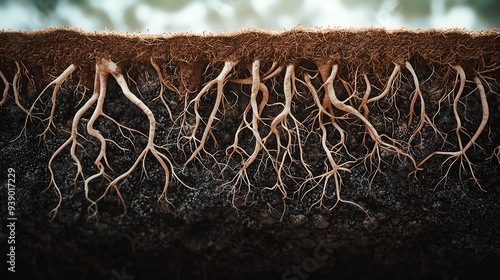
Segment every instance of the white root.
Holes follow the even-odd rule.
[[[195,159],[204,148],[207,137],[211,132],[212,124],[215,119],[217,113],[224,94],[223,90],[225,81],[229,73],[232,69],[238,62],[226,62],[223,69],[216,79],[209,82],[197,95],[190,103],[195,103],[193,105],[196,118],[194,127],[191,136],[185,138],[192,140],[199,143],[196,149],[192,153],[188,160],[185,162],[184,166],[188,165],[191,161]],[[217,84],[217,94],[213,109],[207,121],[207,123],[201,139],[200,140],[196,139],[196,134],[199,126],[202,119],[200,115],[198,110],[201,99],[209,90],[214,84]]]
[[[467,165],[474,181],[479,187],[480,189],[484,191],[474,173],[473,166],[466,153],[468,149],[474,145],[476,141],[486,126],[489,116],[489,108],[484,87],[481,81],[477,76],[473,78],[480,96],[482,112],[482,119],[474,135],[470,139],[468,143],[463,147],[460,135],[462,127],[460,118],[457,111],[457,106],[466,80],[464,71],[459,65],[454,68],[459,72],[461,83],[459,90],[454,100],[453,110],[457,124],[456,132],[459,144],[459,150],[454,152],[435,151],[422,160],[418,165],[419,167],[435,155],[444,155],[449,157],[442,163],[444,164],[449,160],[453,160],[446,173],[441,181],[445,180],[453,164],[460,158],[460,163],[461,169],[465,169],[463,159]]]
[[[173,169],[173,165],[169,158],[156,149],[161,148],[154,143],[156,120],[151,110],[138,98],[130,91],[119,67],[111,61],[103,59],[96,64],[96,72],[93,95],[76,113],[73,120],[70,138],[65,141],[65,143],[58,148],[49,161],[49,171],[51,175],[51,179],[49,187],[53,185],[59,196],[59,200],[57,206],[50,212],[53,220],[61,205],[62,199],[62,194],[56,182],[53,167],[53,163],[55,159],[65,148],[71,144],[70,154],[76,165],[78,170],[74,180],[75,183],[80,176],[84,181],[85,198],[91,203],[88,210],[92,212],[89,218],[93,217],[97,217],[97,203],[105,197],[111,188],[115,189],[118,197],[124,207],[124,216],[126,213],[126,204],[118,188],[118,183],[132,173],[140,162],[145,160],[146,155],[151,152],[165,172],[165,181],[161,196],[159,198],[165,197],[169,184],[171,176],[178,180],[184,186],[189,187],[178,178]],[[115,124],[119,123],[103,112],[103,108],[107,87],[107,80],[109,73],[113,76],[122,90],[127,99],[140,108],[148,118],[150,124],[149,128],[148,141],[146,146],[134,163],[131,168],[114,179],[106,174],[103,159],[108,169],[112,170],[106,158],[106,141],[112,141],[105,138],[94,126],[95,121],[101,116],[111,119]],[[82,146],[77,142],[78,133],[77,128],[82,117],[97,101],[97,104],[92,115],[87,124],[87,129],[88,133],[100,142],[100,151],[95,161],[98,172],[85,179],[80,161],[76,154],[76,146]],[[89,195],[89,188],[90,182],[99,177],[105,178],[109,183],[102,195],[96,199],[92,199]],[[135,130],[119,124],[120,130],[122,127],[134,132],[139,132]],[[56,84],[61,83],[63,80],[58,80]]]
[[[102,162],[103,158],[107,167],[113,171],[108,162],[106,155],[106,139],[99,131],[94,128],[94,124],[97,119],[103,114],[103,107],[105,100],[107,85],[107,81],[109,73],[104,69],[99,64],[98,70],[96,74],[99,78],[99,92],[96,107],[92,115],[87,124],[87,130],[90,135],[97,139],[100,143],[100,150],[98,155],[94,162],[99,171],[97,173],[90,176],[84,181],[84,188],[86,197],[91,203],[89,210],[96,205],[94,200],[90,199],[88,195],[89,191],[89,185],[91,181],[97,178],[102,177],[107,178],[109,181],[109,176],[105,172],[105,167]],[[97,210],[93,209],[94,212],[89,218],[97,214]]]
[[[51,212],[52,219],[54,219],[61,205],[62,201],[62,194],[59,188],[55,179],[55,175],[53,169],[53,162],[58,155],[71,143],[70,154],[75,163],[77,167],[77,172],[74,179],[74,186],[80,176],[84,179],[83,169],[79,159],[76,155],[76,146],[81,144],[77,143],[78,131],[78,126],[80,121],[82,117],[96,102],[99,96],[100,86],[100,79],[99,70],[96,65],[96,75],[94,85],[94,91],[91,97],[76,113],[74,117],[72,122],[71,135],[54,153],[49,160],[48,167],[51,177],[49,186],[54,185],[55,189],[59,196],[59,200],[57,205]],[[88,197],[88,188],[85,188],[85,195],[88,201],[95,202]]]
[[[496,147],[493,152],[490,158],[490,159],[494,157],[496,158],[498,163],[500,164],[500,145]]]
[[[409,62],[406,62],[405,66],[410,72],[413,78],[415,86],[415,92],[411,101],[410,108],[409,118],[407,126],[409,128],[411,125],[413,117],[413,112],[415,104],[417,100],[417,98],[420,98],[421,104],[421,119],[417,129],[415,131],[412,135],[410,139],[412,139],[417,132],[418,131],[422,128],[424,124],[425,106],[425,105],[420,89],[419,81],[417,76],[412,66]]]
[[[284,89],[285,102],[283,105],[283,109],[273,120],[270,127],[271,131],[263,140],[264,145],[271,135],[275,136],[277,144],[277,148],[276,157],[274,161],[275,171],[277,175],[277,183],[273,186],[264,189],[273,190],[277,188],[281,191],[283,198],[287,198],[287,191],[283,181],[282,174],[287,156],[291,156],[290,149],[292,138],[291,130],[287,126],[286,118],[291,114],[292,90],[292,73],[294,70],[294,65],[288,65],[285,72]],[[280,123],[288,135],[288,142],[286,147],[281,142],[281,137],[277,127]]]
[[[367,100],[367,104],[375,102],[380,100],[386,96],[390,92],[393,87],[393,85],[394,81],[401,72],[401,66],[397,64],[396,63],[392,73],[388,80],[385,88],[382,93],[377,96],[374,97]]]
[[[266,190],[280,190],[283,200],[288,197],[286,179],[302,180],[298,192],[302,192],[302,199],[314,190],[320,191],[320,198],[311,205],[333,209],[340,203],[350,204],[360,209],[370,218],[368,211],[358,203],[344,198],[341,192],[343,185],[342,174],[351,172],[350,166],[360,161],[370,162],[370,184],[377,174],[382,172],[382,150],[410,160],[415,170],[421,170],[422,165],[436,155],[448,156],[443,164],[452,160],[445,177],[454,163],[460,159],[461,171],[467,165],[476,184],[482,189],[474,173],[473,166],[466,153],[476,142],[488,123],[489,111],[484,87],[479,77],[474,78],[482,108],[482,119],[476,131],[465,145],[462,138],[464,129],[457,109],[467,81],[462,67],[455,66],[460,83],[453,101],[453,111],[456,122],[455,132],[459,151],[434,151],[417,164],[412,156],[403,150],[402,145],[410,145],[412,141],[422,130],[426,122],[437,132],[441,134],[426,113],[425,103],[416,72],[408,61],[404,65],[411,74],[415,88],[411,101],[407,125],[408,129],[412,125],[414,110],[420,100],[419,121],[408,142],[399,141],[378,132],[369,119],[370,105],[388,96],[401,72],[401,66],[396,64],[382,92],[371,98],[373,91],[367,74],[362,74],[365,86],[365,93],[358,93],[357,81],[352,85],[338,77],[339,65],[330,63],[318,66],[318,73],[324,81],[318,90],[310,80],[315,78],[305,71],[302,79],[295,77],[295,68],[292,64],[282,67],[275,63],[261,76],[261,63],[258,59],[252,63],[251,77],[240,79],[229,79],[231,72],[239,61],[227,61],[217,77],[209,82],[190,101],[186,95],[179,136],[187,129],[188,135],[181,136],[192,145],[191,153],[183,165],[185,167],[204,152],[216,158],[204,149],[209,136],[217,143],[212,131],[218,114],[225,114],[225,101],[224,88],[227,81],[242,85],[251,85],[251,94],[232,144],[226,149],[227,167],[236,154],[242,157],[236,174],[225,186],[231,186],[232,204],[236,208],[236,197],[242,184],[248,187],[245,204],[252,187],[250,168],[254,163],[259,163],[259,170],[263,160],[272,162],[276,178],[274,186],[262,188]],[[119,189],[119,183],[132,174],[141,162],[144,170],[146,157],[151,153],[166,174],[160,199],[165,197],[172,177],[188,188],[176,175],[173,162],[162,151],[167,149],[154,143],[157,122],[151,109],[130,90],[120,68],[113,61],[102,59],[97,62],[93,94],[77,112],[73,118],[70,137],[56,151],[49,160],[48,167],[51,176],[49,187],[54,186],[59,198],[58,204],[51,212],[53,220],[61,206],[62,193],[55,179],[54,162],[64,149],[70,146],[70,155],[77,168],[74,184],[81,178],[84,184],[85,197],[90,204],[91,217],[97,217],[97,205],[113,188],[125,210],[123,216],[128,212],[125,201]],[[113,178],[105,171],[113,171],[106,156],[106,142],[112,142],[125,151],[117,143],[105,137],[95,126],[99,117],[108,118],[120,129],[121,134],[133,144],[132,140],[124,135],[122,128],[147,138],[147,144],[127,170]],[[107,81],[109,74],[113,76],[126,98],[141,110],[148,119],[149,125],[148,133],[144,133],[121,124],[103,112],[107,89]],[[98,172],[86,177],[77,154],[77,147],[83,147],[78,141],[78,128],[83,116],[95,105],[86,127],[87,133],[99,142],[99,152],[94,162]],[[58,91],[63,83],[75,71],[76,66],[72,64],[61,74],[44,88],[28,111],[19,102],[19,85],[21,66],[16,61],[17,69],[13,83],[15,102],[27,115],[25,125],[29,117],[36,117],[33,113],[36,104],[49,87],[54,86],[52,93],[52,106],[47,125],[42,135],[47,133],[53,125]],[[349,153],[346,140],[349,131],[343,129],[341,120],[350,118],[363,125],[368,143],[362,145],[374,145],[366,154],[357,158]],[[314,124],[308,128],[292,112],[294,96],[301,96],[295,85],[297,80],[308,89],[314,101],[313,111],[306,119]],[[311,134],[319,138],[326,170],[316,175],[306,161],[304,145]],[[268,105],[269,91],[264,82],[285,70],[283,85],[284,101]],[[157,99],[161,99],[173,123],[176,123],[164,95],[165,88],[176,90],[164,81],[160,68],[151,57],[151,64],[157,73],[160,83],[160,89]],[[108,180],[105,190],[94,199],[90,195],[90,184],[99,177]],[[201,116],[200,109],[203,100],[211,91],[216,93],[214,103],[207,118]],[[281,111],[271,121],[262,115],[266,106],[283,106]],[[288,173],[287,164],[298,164],[307,174],[301,178]],[[341,101],[333,86],[336,79],[341,81],[349,96]],[[250,133],[253,146],[247,150],[240,143],[243,131]],[[9,82],[0,70],[0,77],[6,85],[0,105],[4,104],[8,96]],[[194,124],[188,129],[186,119],[191,109],[194,113]],[[269,148],[270,137],[275,137],[277,147]],[[270,131],[263,137],[262,126],[268,126]],[[333,134],[341,139],[334,143],[330,143]],[[500,148],[496,148],[493,156],[499,158]],[[299,157],[294,158],[294,149],[298,149]],[[325,93],[321,100],[319,93],[322,88]],[[335,199],[330,204],[325,199]],[[303,132],[308,133],[304,141]]]
[[[161,70],[152,57],[151,56],[150,62],[157,73],[160,84],[160,93],[159,93],[157,98],[161,98],[160,99],[166,108],[169,115],[170,119],[174,124],[175,122],[172,113],[165,99],[164,95],[165,85],[169,89],[177,92],[177,90],[164,81],[163,76]]]
[[[4,92],[3,90],[2,100],[0,102],[0,107],[4,105],[7,100],[8,96],[8,93],[10,85],[7,79],[3,73],[4,72],[0,71],[0,77],[4,83],[5,85]]]
[[[247,171],[249,167],[257,158],[260,152],[263,148],[267,151],[259,132],[259,124],[264,103],[261,103],[261,107],[257,103],[257,97],[259,93],[259,90],[264,90],[263,95],[268,96],[267,89],[268,88],[262,87],[260,76],[260,61],[257,60],[252,63],[252,85],[251,90],[250,103],[243,114],[243,121],[235,136],[234,143],[228,149],[232,148],[233,152],[229,156],[230,159],[233,153],[238,150],[238,135],[243,128],[242,126],[244,122],[244,127],[249,129],[252,133],[255,139],[254,149],[251,155],[249,155],[247,159],[243,160],[240,169],[233,179],[234,185],[232,188],[232,204],[235,208],[236,189],[241,183],[245,183],[248,187],[246,198],[250,192],[251,183]],[[246,116],[251,109],[252,115],[252,120],[251,124],[246,120]],[[262,101],[267,102],[267,97]]]
[[[416,162],[413,157],[396,146],[388,143],[384,141],[377,131],[369,121],[357,110],[351,106],[345,104],[345,100],[341,102],[337,97],[333,86],[333,82],[336,76],[338,69],[338,65],[333,65],[331,72],[326,82],[327,90],[328,95],[333,106],[342,111],[353,115],[360,120],[361,120],[367,129],[370,136],[374,142],[374,146],[372,152],[366,156],[366,158],[370,157],[370,159],[373,155],[377,155],[377,168],[375,174],[380,171],[381,171],[380,166],[381,159],[380,156],[380,147],[394,152],[398,155],[402,155],[410,160],[415,168],[417,168]],[[372,181],[374,177],[373,175]]]
[[[170,160],[164,155],[156,150],[157,146],[154,142],[156,123],[154,115],[150,109],[136,96],[129,89],[124,77],[121,73],[121,70],[114,62],[103,59],[101,61],[101,70],[110,73],[115,79],[122,90],[124,95],[135,105],[140,108],[147,117],[149,121],[149,126],[148,141],[146,146],[134,163],[128,170],[111,181],[105,191],[96,201],[97,202],[105,197],[110,188],[116,188],[118,196],[124,206],[124,211],[123,215],[126,215],[126,206],[123,198],[117,188],[117,184],[132,173],[140,162],[144,160],[147,154],[150,153],[154,156],[164,171],[165,177],[165,182],[161,197],[165,196],[168,189],[171,174],[178,179],[173,170],[173,166]]]
[[[410,144],[416,135],[421,131],[424,126],[425,122],[429,123],[433,129],[437,134],[441,134],[437,128],[425,112],[425,103],[420,87],[419,81],[415,71],[409,62],[406,62],[406,67],[410,72],[413,78],[415,86],[415,93],[412,99],[410,107],[409,118],[407,126],[409,128],[411,125],[413,116],[413,112],[415,104],[418,97],[420,100],[420,121],[418,126],[412,134],[408,142]]]
[[[318,109],[317,117],[321,132],[321,145],[327,157],[327,163],[325,163],[328,170],[324,173],[305,180],[303,185],[311,181],[313,184],[302,196],[303,199],[309,192],[313,191],[316,187],[321,186],[321,182],[323,181],[320,199],[311,205],[311,208],[317,205],[324,207],[324,198],[330,198],[327,192],[329,180],[333,176],[334,180],[336,201],[333,206],[327,208],[331,210],[337,206],[340,202],[353,205],[361,209],[369,218],[370,216],[366,210],[360,205],[352,201],[346,200],[341,197],[342,179],[340,175],[340,171],[344,171],[350,173],[350,169],[343,166],[355,163],[355,160],[347,161],[338,165],[333,156],[336,149],[340,149],[343,147],[347,150],[345,146],[345,134],[343,129],[339,127],[335,119],[328,95],[326,94],[322,105],[319,99],[317,92],[311,82],[311,78],[308,74],[304,74],[304,78],[305,84],[308,88]],[[341,134],[341,141],[330,148],[327,142],[328,132],[325,124],[330,124]],[[330,122],[324,122],[324,116],[328,116],[330,118]]]
[[[54,89],[53,89],[51,101],[52,103],[50,115],[47,119],[44,119],[44,121],[48,120],[47,126],[42,134],[45,138],[47,132],[50,131],[50,127],[54,125],[54,117],[56,108],[57,94],[59,91],[60,87],[64,81],[66,81],[69,76],[76,70],[76,65],[72,64],[55,79],[47,85],[37,98],[33,103],[27,114],[25,125],[29,117],[31,117],[34,108],[36,104],[47,90],[50,86],[54,85]]]
[[[19,109],[20,109],[25,113],[29,116],[29,112],[20,104],[19,97],[19,89],[20,85],[19,85],[21,77],[21,68],[20,63],[16,61],[15,63],[17,68],[16,74],[14,76],[13,83],[13,87],[15,103]]]
[[[371,93],[371,84],[366,74],[363,74],[363,77],[365,81],[366,87],[365,94],[363,95],[362,102],[357,110],[361,112],[361,109],[363,109],[363,111],[365,118],[368,118],[369,112],[368,103],[368,99]]]
[[[277,67],[277,62],[273,63],[270,69],[260,76],[260,61],[256,60],[252,64],[251,70],[252,76],[245,79],[231,79],[230,82],[237,84],[243,84],[252,85],[251,90],[250,101],[242,115],[242,121],[235,134],[233,144],[226,149],[226,154],[228,161],[232,159],[235,153],[239,154],[242,158],[242,162],[237,173],[230,182],[223,185],[226,186],[231,185],[232,203],[233,207],[236,207],[235,203],[236,193],[242,183],[246,184],[248,188],[245,198],[245,203],[251,188],[251,182],[247,171],[251,164],[255,161],[262,150],[264,151],[264,155],[271,159],[271,155],[264,143],[259,131],[259,126],[262,121],[262,113],[264,109],[268,104],[269,94],[269,90],[263,82],[280,73],[283,69],[281,66]],[[243,148],[239,147],[239,134],[245,129],[249,129],[252,133],[255,143],[252,153],[249,155]],[[251,111],[252,122],[247,121],[247,116]],[[257,100],[260,92],[261,99],[258,105]],[[260,165],[264,160],[262,158],[257,169],[260,170]],[[225,165],[228,167],[229,163]]]

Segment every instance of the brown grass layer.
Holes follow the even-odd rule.
[[[275,61],[284,64],[297,63],[306,59],[320,65],[329,60],[341,65],[357,68],[362,71],[386,71],[396,63],[401,64],[414,57],[421,57],[430,63],[437,63],[443,65],[460,65],[468,71],[481,71],[500,67],[500,29],[481,32],[470,32],[455,29],[419,31],[403,30],[389,31],[382,29],[294,29],[287,31],[273,33],[260,30],[246,30],[233,33],[201,35],[187,34],[154,35],[136,34],[123,34],[111,32],[84,32],[73,29],[62,28],[28,32],[0,31],[0,64],[21,62],[26,66],[39,66],[43,72],[47,70],[61,72],[72,63],[82,68],[93,67],[96,58],[108,58],[123,67],[149,62],[151,57],[160,62],[171,61],[175,63],[189,64],[203,62],[213,63],[233,60],[248,61],[259,60],[268,62]]]

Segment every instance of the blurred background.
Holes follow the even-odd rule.
[[[457,27],[472,30],[482,30],[500,27],[500,0],[341,0],[337,1],[317,0],[256,0],[252,1],[240,0],[107,0],[0,0],[0,29],[23,30],[33,30],[61,26],[76,27],[87,31],[100,30],[112,30],[126,32],[159,33],[168,32],[192,32],[196,33],[232,31],[244,28],[258,28],[272,30],[289,29],[298,25],[305,27],[383,27],[391,29],[403,27],[412,29],[445,28]]]

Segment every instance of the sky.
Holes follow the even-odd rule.
[[[165,33],[191,32],[196,33],[212,32],[214,33],[227,32],[248,28],[257,28],[277,31],[292,28],[299,25],[303,27],[319,28],[380,27],[395,29],[403,27],[411,29],[446,28],[464,28],[470,30],[482,30],[500,27],[498,16],[494,9],[500,9],[497,0],[341,0],[256,0],[252,1],[240,0],[142,0],[80,0],[0,0],[0,29],[21,30],[35,30],[50,27],[67,26],[90,31],[110,30],[124,32]]]

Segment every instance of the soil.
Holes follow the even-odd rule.
[[[14,103],[12,88],[8,100],[0,109],[0,158],[2,237],[2,259],[7,258],[7,180],[9,168],[14,168],[16,179],[16,274],[10,273],[3,266],[0,275],[21,279],[198,279],[498,279],[500,260],[500,163],[493,153],[500,144],[499,52],[500,38],[498,31],[471,33],[459,30],[402,31],[368,30],[295,30],[277,33],[250,30],[231,34],[197,36],[188,34],[150,36],[84,32],[58,28],[34,33],[0,31],[0,69],[11,82],[15,72],[15,60],[23,63],[24,71],[20,86],[21,104],[31,105],[44,87],[72,63],[79,66],[71,78],[64,83],[58,96],[55,126],[45,139],[38,136],[47,125],[37,119],[29,120],[22,134],[26,116]],[[177,138],[179,131],[172,123],[165,107],[159,99],[160,81],[149,61],[152,56],[161,67],[164,79],[181,90],[166,92],[167,102],[174,116],[182,115],[184,107],[183,94],[190,94],[217,76],[226,60],[239,60],[240,64],[232,73],[234,79],[248,76],[247,64],[260,58],[265,69],[273,62],[296,65],[298,78],[301,71],[317,72],[317,66],[330,60],[340,65],[339,78],[353,84],[354,70],[366,74],[379,91],[396,63],[410,62],[417,71],[430,117],[437,113],[439,98],[448,92],[455,77],[449,66],[459,64],[466,70],[468,81],[459,111],[466,131],[472,136],[481,120],[481,105],[471,79],[479,72],[487,83],[487,96],[490,113],[487,127],[467,154],[484,191],[472,181],[470,172],[461,170],[456,162],[450,170],[446,182],[441,180],[448,166],[443,157],[433,158],[413,177],[411,164],[392,155],[383,155],[382,171],[372,179],[363,160],[350,166],[351,173],[343,172],[342,196],[361,205],[371,216],[350,204],[341,203],[331,210],[315,206],[321,194],[319,189],[303,195],[296,180],[286,180],[289,197],[284,200],[278,190],[264,190],[274,185],[277,176],[271,166],[252,165],[249,172],[252,178],[251,192],[245,201],[246,185],[237,192],[237,208],[232,206],[229,180],[235,175],[232,168],[223,169],[220,163],[225,163],[225,148],[231,145],[250,97],[250,86],[227,83],[224,89],[226,114],[219,114],[213,132],[217,145],[209,138],[206,155],[182,168],[192,147]],[[47,166],[50,157],[68,137],[73,116],[92,91],[96,58],[109,58],[121,66],[131,89],[155,114],[158,124],[155,142],[166,147],[170,157],[175,160],[177,174],[193,191],[173,179],[167,194],[169,202],[158,200],[162,192],[164,176],[161,168],[151,155],[144,161],[145,171],[138,169],[118,186],[127,206],[127,215],[122,218],[123,208],[113,190],[99,205],[99,219],[90,219],[82,182],[72,185],[76,169],[67,149],[57,157],[53,167],[63,195],[63,204],[54,220],[50,221],[49,213],[59,201],[52,187],[48,189],[50,176]],[[401,113],[385,100],[370,107],[370,120],[380,132],[407,139],[411,132],[406,126],[410,97],[414,90],[410,73],[403,69],[397,100]],[[146,144],[146,137],[124,131],[125,138],[111,121],[101,117],[96,125],[107,137],[128,150],[124,151],[109,142],[107,156],[115,176],[129,168]],[[419,161],[436,149],[456,150],[454,114],[447,104],[435,118],[437,127],[449,137],[446,144],[427,124],[413,143],[412,152]],[[110,78],[104,111],[120,123],[146,133],[148,128],[147,118],[124,97],[114,79]],[[98,145],[84,130],[91,113],[87,113],[80,127],[83,148],[78,153],[87,176],[97,171],[94,164]],[[349,135],[349,153],[358,158],[368,152],[363,145],[364,128],[359,121],[348,119],[340,122]],[[324,154],[317,137],[308,138],[303,152],[314,173],[324,172]],[[305,120],[312,111],[313,98],[305,94],[294,99],[292,112],[300,120]],[[283,102],[283,73],[265,83],[271,90],[271,102]],[[206,119],[213,107],[215,95],[210,93],[203,98],[199,113]],[[50,94],[45,94],[36,110],[46,117],[50,111]],[[253,149],[252,134],[247,130],[241,137],[242,148],[249,152]],[[90,195],[102,193],[106,183],[104,179],[91,185]],[[297,165],[290,164],[289,172],[300,178],[303,173]],[[277,106],[264,111],[267,116],[276,116],[282,108]],[[344,97],[347,93],[338,81],[335,89]],[[297,82],[297,92],[306,93],[305,86]],[[340,140],[337,133],[328,138],[333,143]],[[239,161],[231,160],[228,165],[234,169]],[[6,87],[0,81],[0,93]],[[335,193],[331,183],[328,192]]]
[[[468,32],[460,29],[419,31],[407,30],[388,31],[384,29],[316,29],[312,30],[297,28],[289,31],[271,32],[260,30],[244,30],[236,33],[199,35],[191,34],[165,34],[161,35],[131,34],[124,34],[113,32],[84,32],[73,29],[49,29],[33,32],[18,32],[4,31],[0,32],[0,52],[4,60],[0,61],[3,65],[8,62],[4,59],[19,61],[29,65],[37,65],[43,73],[55,71],[60,74],[71,62],[86,70],[79,72],[80,83],[90,88],[93,84],[92,70],[96,59],[104,58],[117,62],[124,68],[128,69],[140,63],[149,62],[151,57],[164,65],[168,63],[178,64],[211,63],[240,60],[256,60],[277,62],[281,64],[294,64],[301,61],[312,61],[318,65],[330,61],[345,67],[356,67],[361,71],[387,72],[396,63],[401,64],[415,56],[423,57],[426,61],[446,65],[460,64],[468,72],[490,69],[500,64],[498,53],[500,42],[497,29],[480,32]],[[37,74],[35,69],[29,69],[33,76]]]

